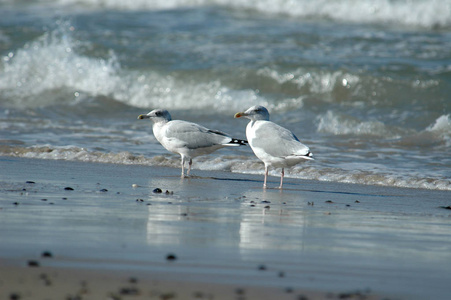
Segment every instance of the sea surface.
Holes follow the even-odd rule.
[[[156,108],[168,108],[173,118],[197,122],[212,129],[222,130],[238,138],[245,138],[246,120],[233,118],[234,114],[256,104],[265,105],[270,112],[272,120],[292,130],[313,152],[315,159],[286,170],[287,177],[327,181],[442,190],[451,190],[451,0],[445,0],[345,0],[341,1],[273,0],[141,0],[133,1],[111,0],[0,0],[0,155],[63,160],[179,167],[179,156],[166,151],[153,137],[150,122],[136,119],[138,115]],[[241,173],[263,174],[263,165],[248,147],[225,149],[194,159],[193,169],[214,170]],[[272,170],[271,175],[278,176],[280,170]]]

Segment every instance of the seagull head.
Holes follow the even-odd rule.
[[[269,114],[268,110],[265,107],[258,105],[251,107],[244,112],[240,112],[236,113],[234,117],[237,118],[244,117],[254,121],[259,120],[264,120],[268,121],[269,119]]]
[[[163,109],[157,109],[153,110],[147,114],[138,116],[138,119],[149,119],[153,121],[154,123],[163,122],[167,122],[172,120],[170,113],[167,110]]]

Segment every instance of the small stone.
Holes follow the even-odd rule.
[[[131,287],[133,288],[127,287],[125,288],[121,288],[119,292],[122,295],[139,295],[139,290],[137,288]]]
[[[63,197],[62,200],[67,200],[69,198]]]
[[[239,295],[244,295],[245,294],[245,290],[241,288],[237,288],[235,291],[236,294]]]
[[[153,191],[153,193],[157,193],[158,194],[162,193],[162,190],[159,188],[155,188]]]
[[[15,206],[19,205],[19,202],[13,202],[13,205],[17,205]]]
[[[139,280],[135,277],[130,277],[129,280],[130,283],[136,284],[138,281]]]
[[[268,205],[263,208],[267,209],[270,209],[270,206]]]
[[[39,262],[35,260],[29,260],[27,263],[28,266],[31,267],[39,267]]]
[[[10,293],[9,299],[12,300],[19,300],[21,298],[19,294],[13,293],[11,295]]]
[[[65,187],[64,190],[68,191],[72,191],[75,190],[71,187]]]
[[[171,261],[175,261],[177,258],[175,254],[170,253],[170,255],[169,253],[166,257],[166,260]]]
[[[47,201],[49,199],[44,199],[46,198],[42,199],[40,200],[42,201]]]
[[[360,201],[358,200],[356,200],[355,203],[360,203]]]
[[[106,189],[101,189],[100,192],[108,192],[108,190]]]
[[[282,278],[285,277],[285,272],[281,271],[278,273],[278,277]]]
[[[258,268],[258,270],[263,271],[267,269],[267,267],[266,266],[262,264],[263,265],[259,265]]]
[[[54,257],[53,256],[53,254],[49,251],[44,251],[41,255],[41,257],[50,258]]]
[[[140,186],[137,184],[132,184],[132,188],[136,188]]]
[[[141,199],[136,199],[136,202],[143,202],[145,200]]]
[[[325,203],[334,203],[334,202],[330,200],[326,200],[328,201],[325,201]]]
[[[166,190],[165,194],[168,195],[173,195],[173,191]]]
[[[35,182],[33,181],[26,181],[27,184],[35,184]]]

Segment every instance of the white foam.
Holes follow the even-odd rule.
[[[386,138],[393,138],[398,137],[398,133],[396,129],[387,127],[384,123],[376,120],[372,121],[364,121],[330,111],[325,112],[327,113],[318,116],[317,119],[318,123],[317,128],[317,132],[327,133],[335,135],[363,135],[382,136]]]
[[[436,119],[434,123],[427,127],[425,131],[429,132],[436,136],[444,141],[445,141],[447,147],[451,146],[451,115],[447,114],[449,115],[443,115]]]
[[[333,92],[337,88],[344,88],[348,89],[356,87],[360,80],[359,76],[338,70],[331,72],[321,70],[317,71],[307,70],[300,68],[290,72],[281,73],[276,70],[265,67],[257,71],[257,75],[271,78],[279,84],[292,83],[296,85],[300,89],[307,89],[312,93],[324,94]]]

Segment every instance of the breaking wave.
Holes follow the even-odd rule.
[[[127,151],[115,153],[109,153],[89,150],[72,146],[68,147],[37,146],[31,147],[23,147],[19,145],[0,145],[0,155],[39,159],[79,161],[97,163],[110,163],[132,165],[138,165],[159,166],[175,168],[180,168],[180,158],[176,155],[158,155],[151,157],[133,154]],[[418,188],[440,190],[451,190],[451,181],[447,179],[411,176],[409,177],[380,172],[374,172],[366,170],[356,170],[352,172],[342,169],[318,165],[314,166],[310,165],[295,166],[286,172],[286,177],[315,180],[359,184],[412,188]],[[237,155],[230,155],[220,156],[202,156],[194,159],[195,169],[223,171],[246,174],[263,174],[263,165],[259,160]],[[280,176],[277,170],[271,170],[270,175]]]
[[[253,90],[236,90],[226,87],[218,80],[203,82],[196,82],[192,80],[180,79],[172,75],[164,75],[152,70],[139,71],[123,70],[114,52],[110,51],[107,58],[83,56],[79,53],[84,46],[81,42],[73,39],[70,31],[74,29],[69,25],[63,24],[60,29],[44,34],[41,38],[26,45],[21,49],[9,53],[3,58],[4,64],[0,72],[0,90],[5,100],[5,104],[19,108],[36,107],[63,104],[75,104],[89,97],[105,96],[128,105],[141,108],[166,107],[173,109],[185,109],[214,108],[219,111],[224,110],[236,111],[257,104],[269,104]]]
[[[145,9],[150,10],[175,9],[180,8],[218,5],[234,9],[244,9],[273,15],[278,14],[287,15],[294,18],[323,18],[343,22],[365,23],[388,24],[386,23],[427,28],[446,28],[451,26],[451,0],[383,0],[379,1],[369,0],[344,0],[340,1],[320,0],[316,1],[300,0],[296,1],[276,0],[263,0],[259,1],[249,0],[137,0],[133,1],[111,0],[53,0],[52,2],[58,5],[83,6],[96,9],[141,10]],[[50,2],[44,0],[40,2]]]

